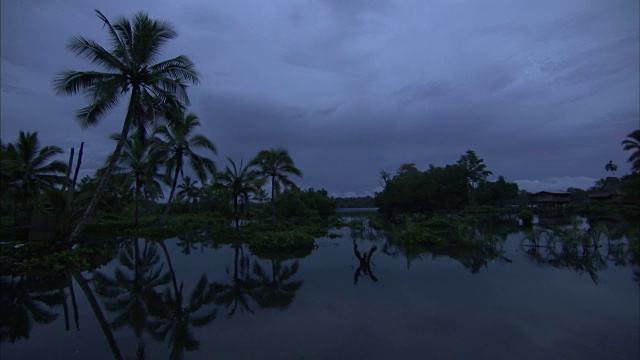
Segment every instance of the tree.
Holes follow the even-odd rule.
[[[200,197],[202,188],[197,186],[198,182],[193,180],[188,176],[183,177],[183,183],[176,187],[181,190],[177,194],[178,199],[182,199],[189,203],[196,203]]]
[[[616,170],[617,171],[618,168],[617,165],[612,162],[612,160],[611,160],[606,164],[605,169],[607,172],[611,172],[613,176]]]
[[[190,103],[186,92],[187,83],[198,84],[198,75],[193,64],[186,56],[182,55],[164,61],[156,62],[164,45],[170,40],[176,37],[177,33],[168,22],[150,19],[146,13],[138,12],[132,20],[122,17],[112,24],[102,13],[96,10],[96,14],[103,23],[108,32],[111,48],[107,50],[93,40],[79,36],[72,39],[67,47],[78,56],[83,56],[106,71],[81,71],[67,70],[59,73],[53,84],[58,94],[73,95],[82,93],[89,99],[89,105],[77,111],[76,117],[83,128],[98,125],[104,118],[108,111],[117,106],[126,93],[129,97],[129,102],[118,142],[107,167],[97,186],[92,198],[81,219],[69,236],[69,241],[75,240],[93,213],[112,172],[116,166],[121,152],[132,126],[136,126],[142,135],[148,122],[154,121],[159,108],[182,108]]]
[[[171,182],[171,190],[160,225],[164,224],[168,216],[169,209],[174,195],[178,180],[178,176],[183,174],[184,162],[185,156],[189,161],[190,167],[194,170],[199,180],[203,183],[206,181],[207,175],[215,173],[215,167],[213,161],[194,152],[195,148],[204,148],[216,154],[217,150],[214,144],[204,136],[200,134],[192,134],[195,128],[201,125],[197,116],[191,113],[185,115],[183,112],[172,112],[167,125],[156,130],[155,135],[155,141],[159,152],[162,156],[167,158],[165,165],[167,177],[173,172],[173,179]]]
[[[51,188],[55,185],[63,183],[67,167],[62,161],[51,159],[64,151],[56,146],[41,146],[37,132],[32,133],[20,131],[17,142],[7,144],[2,153],[3,170],[7,173],[10,183],[16,191],[14,195],[29,217],[33,207],[33,199],[45,189]]]
[[[628,159],[627,162],[632,164],[632,172],[636,173],[640,173],[640,128],[631,133],[626,137],[630,138],[622,141],[623,149],[626,151],[632,151],[632,153]]]
[[[247,197],[251,194],[257,193],[262,185],[262,183],[258,177],[258,173],[252,170],[250,165],[244,166],[243,165],[242,159],[238,168],[235,163],[231,158],[226,158],[231,166],[227,165],[224,172],[220,174],[219,173],[217,186],[225,189],[232,196],[234,207],[234,212],[236,227],[239,230],[238,202],[238,197]]]
[[[160,159],[158,152],[152,149],[151,142],[141,136],[135,134],[126,140],[117,166],[113,171],[118,174],[126,174],[133,179],[135,208],[134,213],[134,222],[136,227],[138,225],[139,213],[139,203],[144,191],[144,198],[154,198],[162,192],[160,185],[157,180],[159,177],[158,170]],[[114,134],[111,138],[116,141],[119,141],[119,134]]]
[[[460,166],[465,169],[469,192],[469,196],[471,204],[475,204],[475,192],[481,182],[485,181],[488,175],[492,175],[492,172],[487,170],[483,159],[477,157],[474,151],[468,149],[465,154],[461,156],[457,163]]]
[[[293,185],[293,181],[289,180],[289,175],[294,175],[302,177],[302,173],[295,165],[287,150],[281,147],[260,151],[254,159],[249,164],[259,167],[259,173],[266,178],[271,177],[271,192],[272,214],[272,219],[275,223],[276,212],[275,211],[275,201],[276,197],[279,193],[280,188]]]

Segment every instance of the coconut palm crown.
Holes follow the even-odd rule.
[[[200,125],[200,121],[196,115],[191,113],[187,114],[183,112],[174,112],[168,117],[169,121],[167,125],[156,129],[154,140],[158,151],[161,156],[166,158],[165,166],[167,176],[172,176],[171,185],[171,190],[161,223],[165,222],[168,215],[169,207],[174,195],[179,176],[183,174],[185,158],[189,159],[189,165],[195,172],[198,179],[203,183],[205,183],[209,174],[215,174],[215,167],[214,163],[211,159],[198,155],[194,149],[201,148],[206,149],[215,154],[217,153],[216,146],[207,138],[200,134],[193,134],[194,130]]]
[[[294,185],[294,183],[289,179],[289,175],[295,175],[301,177],[303,172],[296,168],[294,162],[286,149],[281,147],[260,151],[254,159],[250,163],[250,165],[258,167],[258,171],[262,176],[271,178],[271,198],[273,217],[275,222],[275,199],[278,194],[281,187]]]
[[[631,170],[635,173],[640,173],[640,128],[627,135],[628,139],[622,140],[623,149],[626,151],[633,151],[627,161],[632,164]]]

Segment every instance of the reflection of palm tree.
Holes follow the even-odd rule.
[[[214,301],[214,292],[211,284],[210,286],[204,273],[190,295],[188,304],[184,305],[183,283],[178,284],[176,276],[168,249],[164,241],[159,241],[169,268],[172,285],[171,289],[166,289],[162,297],[162,314],[155,319],[150,325],[152,335],[161,340],[169,338],[169,343],[172,348],[170,359],[181,359],[185,351],[193,351],[199,347],[199,341],[194,337],[189,328],[191,326],[198,327],[206,325],[213,321],[216,315],[216,308],[197,313],[202,309]]]
[[[215,294],[215,302],[228,308],[231,307],[228,317],[232,317],[240,306],[241,311],[247,311],[253,313],[249,305],[249,298],[254,296],[254,290],[256,286],[255,280],[249,276],[249,259],[245,257],[242,248],[243,244],[234,244],[235,252],[233,277],[230,278],[232,284],[224,284],[216,283],[212,284]],[[229,270],[227,267],[227,275],[229,275]],[[242,255],[239,254],[242,250]]]
[[[286,282],[299,271],[299,262],[295,261],[291,266],[282,265],[282,261],[271,259],[271,278],[256,260],[253,265],[253,272],[257,278],[256,301],[261,308],[273,308],[286,309],[291,303],[295,297],[296,293],[302,286],[303,280]]]
[[[117,267],[112,278],[98,271],[94,272],[95,286],[96,292],[102,296],[107,310],[116,313],[116,317],[111,323],[115,329],[128,325],[133,329],[137,337],[141,336],[144,329],[148,327],[149,317],[158,315],[162,313],[160,292],[156,288],[170,283],[170,273],[162,273],[162,265],[157,266],[160,259],[155,244],[145,240],[142,251],[139,247],[139,239],[134,239],[132,246],[120,251],[118,260],[122,267]]]
[[[168,341],[171,348],[170,359],[182,359],[185,351],[193,351],[199,349],[199,342],[191,332],[190,326],[199,327],[207,325],[213,321],[217,313],[216,308],[211,308],[201,311],[214,302],[214,293],[212,288],[208,283],[207,277],[204,273],[189,296],[189,301],[185,303],[183,296],[183,286],[182,282],[178,288],[166,289],[163,297],[164,313],[160,318],[153,323],[153,335],[157,338],[164,340],[168,337]]]
[[[47,324],[52,322],[58,317],[57,313],[52,312],[46,308],[61,304],[64,299],[57,291],[35,291],[32,289],[34,279],[29,279],[25,277],[20,277],[17,282],[13,278],[2,277],[0,280],[0,341],[8,341],[12,343],[21,338],[28,339],[34,321],[41,324]]]
[[[85,295],[93,311],[111,350],[113,355],[116,360],[121,360],[123,357],[115,340],[113,333],[95,296],[87,281],[80,272],[71,274]]]

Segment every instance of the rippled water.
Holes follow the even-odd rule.
[[[632,265],[625,236],[611,241],[603,237],[597,250],[569,252],[550,247],[532,247],[531,234],[513,230],[499,232],[489,245],[472,251],[430,252],[391,244],[387,235],[368,228],[360,232],[344,228],[330,231],[343,237],[316,239],[317,246],[309,256],[297,259],[286,258],[262,259],[251,254],[245,245],[188,242],[178,239],[165,240],[166,250],[154,241],[131,240],[111,262],[93,272],[48,278],[2,277],[2,359],[85,359],[136,358],[136,350],[146,358],[227,359],[443,358],[480,359],[640,359],[640,271]],[[369,262],[361,259],[375,246]],[[539,242],[545,234],[537,232]]]

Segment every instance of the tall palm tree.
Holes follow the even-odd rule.
[[[185,157],[189,159],[190,166],[195,172],[199,180],[204,184],[208,173],[212,174],[215,173],[215,167],[213,161],[194,152],[195,148],[203,148],[209,150],[215,154],[217,153],[216,147],[211,141],[201,134],[193,134],[194,129],[201,125],[197,116],[191,113],[187,114],[181,111],[171,112],[168,124],[157,129],[155,133],[155,140],[159,153],[164,155],[167,159],[165,164],[167,177],[173,172],[173,178],[171,182],[171,191],[160,223],[164,224],[168,216],[169,209],[174,195],[178,180],[179,175],[183,174]]]
[[[97,15],[107,30],[110,40],[110,50],[106,49],[93,40],[79,36],[72,39],[67,47],[78,56],[83,56],[106,71],[81,71],[67,70],[60,73],[53,82],[58,94],[72,95],[83,93],[89,100],[89,105],[77,111],[76,117],[83,128],[98,125],[108,111],[117,106],[128,93],[129,103],[118,142],[109,163],[83,216],[69,236],[69,241],[73,241],[79,234],[94,211],[111,174],[115,167],[130,130],[135,125],[143,133],[148,122],[155,119],[157,109],[168,107],[174,108],[188,106],[189,100],[186,91],[188,83],[198,84],[198,75],[192,62],[184,55],[157,62],[161,50],[168,41],[176,37],[177,33],[168,22],[151,19],[146,13],[137,13],[132,20],[122,17],[116,20],[113,24],[100,12],[96,10]]]
[[[137,227],[139,216],[139,204],[142,197],[148,198],[152,198],[161,193],[161,188],[157,179],[161,176],[157,173],[160,162],[160,155],[157,151],[153,151],[152,143],[143,137],[133,133],[126,141],[114,172],[118,174],[127,174],[132,178],[134,187],[134,202],[135,206],[134,215],[134,223]],[[110,137],[115,141],[119,141],[120,134],[115,134]]]
[[[627,135],[628,139],[622,140],[623,149],[626,151],[633,151],[627,161],[632,164],[632,172],[636,173],[640,172],[640,128]]]
[[[231,166],[227,165],[224,172],[218,175],[217,186],[225,189],[232,196],[234,207],[235,220],[237,230],[239,227],[238,202],[239,197],[247,197],[251,194],[256,193],[262,184],[261,183],[257,173],[251,169],[250,165],[244,166],[242,160],[241,161],[238,168],[232,158],[226,158]]]
[[[15,186],[16,193],[16,197],[22,205],[27,214],[31,213],[34,198],[44,190],[64,181],[67,165],[58,160],[52,160],[52,157],[59,155],[64,151],[56,146],[47,146],[41,147],[37,132],[32,133],[20,131],[18,139],[15,144],[11,143],[7,144],[2,155],[3,169],[6,163],[6,169],[9,174],[11,183]]]
[[[295,165],[287,150],[281,147],[260,151],[250,164],[259,168],[259,173],[266,178],[271,177],[271,193],[272,215],[272,219],[275,223],[275,199],[278,194],[281,187],[290,186],[294,183],[289,179],[289,175],[294,175],[302,177],[302,173]]]

